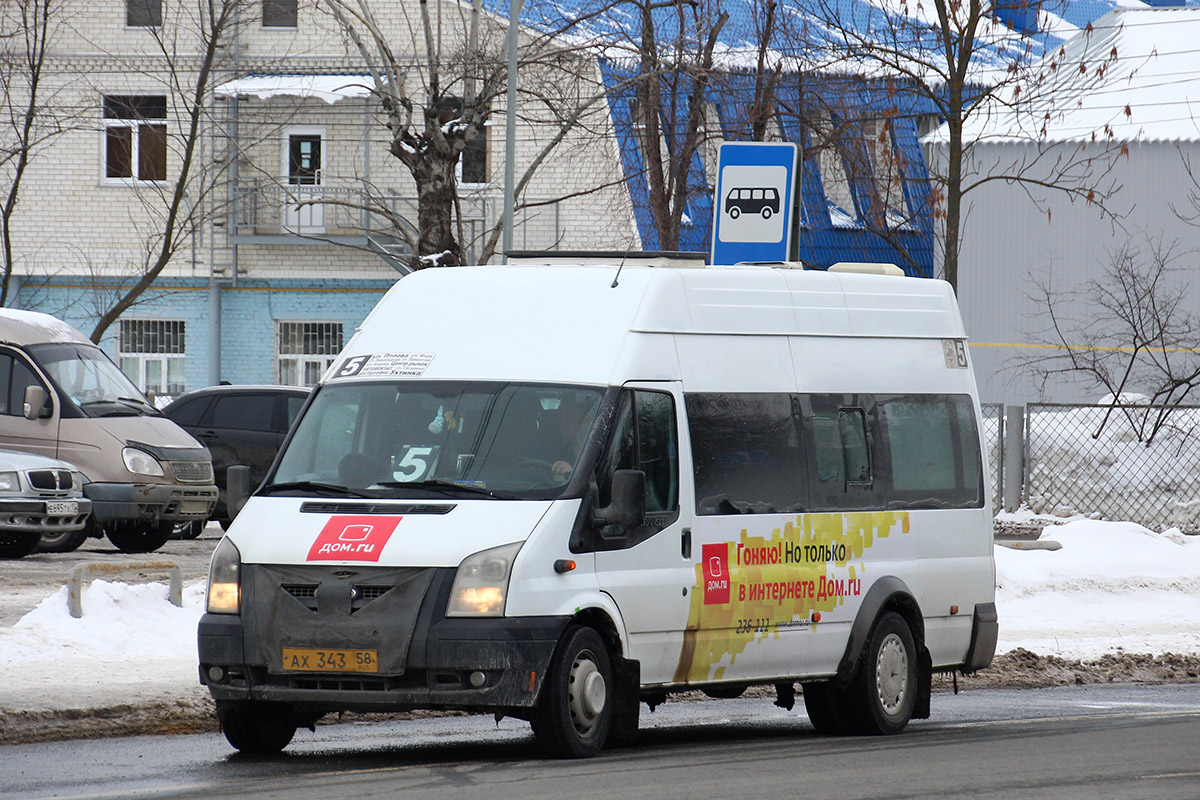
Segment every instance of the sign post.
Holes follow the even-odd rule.
[[[787,261],[791,254],[792,219],[798,160],[798,148],[795,143],[777,142],[724,142],[719,147],[717,184],[715,188],[711,264],[731,264],[743,261]]]

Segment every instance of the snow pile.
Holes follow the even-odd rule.
[[[184,588],[182,609],[169,603],[167,585],[158,583],[134,585],[96,580],[85,587],[82,597],[83,618],[75,619],[68,614],[66,587],[47,598],[12,626],[0,632],[0,706],[7,710],[37,710],[90,707],[184,698],[203,692],[197,678],[196,627],[203,612],[204,590],[203,581]]]
[[[1043,537],[1062,543],[1061,550],[1018,551],[997,545],[997,602],[1000,618],[999,654],[1021,647],[1042,655],[1087,660],[1109,653],[1200,653],[1200,537],[1187,537],[1174,530],[1157,534],[1139,525],[1082,519],[1048,528]],[[65,588],[49,597],[12,627],[0,631],[0,706],[9,711],[99,707],[156,701],[194,701],[208,696],[197,679],[196,627],[203,610],[203,583],[185,588],[183,609],[170,605],[164,584],[133,585],[95,581],[84,591],[82,620],[68,616]]]
[[[1062,550],[1017,551],[997,546],[997,604],[1000,617],[1000,653],[1020,646],[1038,654],[1091,660],[1107,653],[1200,653],[1200,541],[1200,537],[1186,537],[1175,529],[1159,534],[1134,523],[1079,520],[1044,530],[1042,537],[1062,544]]]

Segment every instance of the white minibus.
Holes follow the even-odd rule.
[[[975,383],[954,294],[944,281],[757,266],[681,268],[625,266],[499,266],[428,269],[403,278],[378,304],[313,391],[274,464],[214,553],[199,638],[200,670],[230,744],[244,751],[276,751],[328,712],[456,709],[528,719],[539,744],[555,756],[593,756],[609,739],[632,740],[641,708],[688,689],[731,698],[753,685],[774,686],[777,705],[792,708],[798,683],[812,725],[828,734],[891,734],[928,715],[933,672],[975,671],[991,663],[996,641],[992,524]]]

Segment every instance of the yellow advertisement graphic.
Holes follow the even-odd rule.
[[[741,530],[737,541],[703,545],[689,612],[684,644],[674,678],[676,683],[718,680],[750,643],[778,637],[781,630],[810,628],[818,624],[819,613],[832,611],[850,597],[863,594],[865,565],[860,562],[877,539],[909,531],[908,512],[866,512],[840,514],[805,514],[772,531],[770,536],[751,536],[747,528]]]

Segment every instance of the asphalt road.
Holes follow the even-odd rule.
[[[476,716],[322,726],[313,734],[304,731],[280,757],[250,758],[235,754],[219,734],[123,738],[0,747],[0,796],[7,799],[169,797],[323,800],[330,798],[520,798],[527,800],[573,798],[825,798],[851,800],[949,797],[1079,800],[1102,798],[1200,798],[1200,685],[1105,685],[1033,690],[987,690],[934,697],[932,720],[915,722],[899,737],[826,739],[815,734],[801,708],[785,713],[765,699],[672,702],[643,717],[641,742],[585,761],[552,761],[540,756],[525,723]]]

